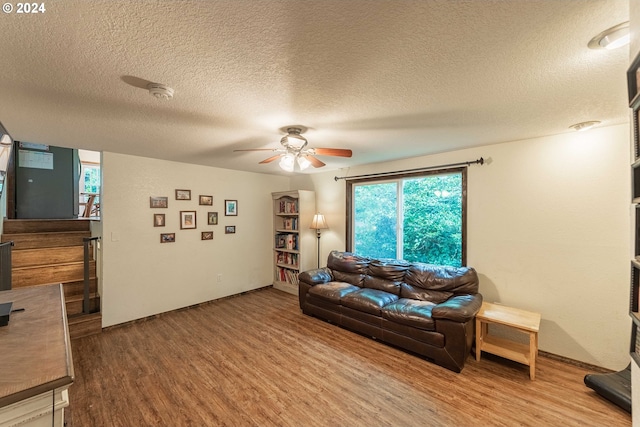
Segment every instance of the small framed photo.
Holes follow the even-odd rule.
[[[180,229],[196,229],[196,211],[180,211]]]
[[[150,197],[150,208],[168,208],[168,197]]]
[[[170,243],[175,242],[175,233],[163,233],[161,234],[160,235],[160,242],[163,243]]]
[[[202,232],[201,233],[201,240],[213,240],[213,235],[214,235],[213,231],[204,231]]]
[[[208,212],[207,215],[207,224],[210,225],[217,225],[218,223],[218,212]]]
[[[154,227],[164,227],[165,225],[165,214],[154,214]]]
[[[199,205],[205,205],[212,206],[213,204],[213,196],[204,195],[200,195],[199,198]]]
[[[176,200],[191,200],[191,190],[180,189],[176,189],[175,192],[175,196]]]
[[[234,226],[225,226],[225,234],[235,234],[236,232],[236,227]]]
[[[225,200],[225,216],[235,216],[239,215],[237,210],[238,208],[237,204],[238,204],[237,200]]]

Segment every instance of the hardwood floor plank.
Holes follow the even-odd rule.
[[[631,426],[631,416],[586,387],[582,381],[587,369],[540,356],[535,382],[528,379],[528,367],[488,354],[477,363],[471,354],[462,373],[457,374],[410,354],[303,314],[299,310],[296,297],[273,289],[260,291],[162,315],[152,319],[105,330],[102,334],[73,340],[76,379],[70,390],[71,403],[65,415],[70,427],[95,426],[347,426],[559,426]]]

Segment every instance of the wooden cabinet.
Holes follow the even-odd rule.
[[[298,291],[298,273],[317,267],[317,246],[315,230],[310,229],[311,222],[315,213],[315,195],[314,191],[298,190],[293,191],[279,192],[272,193],[273,205],[274,262],[274,279],[273,284],[274,288],[297,295]]]
[[[72,355],[62,285],[33,286],[0,292],[0,303],[13,302],[13,310],[24,309],[11,315],[8,325],[2,327],[1,335],[2,355],[2,368],[0,372],[0,426],[11,426],[32,427],[49,426],[62,427],[64,423],[64,408],[69,405],[68,389],[74,378]]]

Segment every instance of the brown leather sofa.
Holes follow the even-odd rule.
[[[478,278],[475,269],[467,267],[459,268],[407,262],[398,260],[379,260],[361,257],[351,253],[331,251],[326,267],[299,273],[299,303],[303,312],[420,355],[452,371],[460,372],[470,351],[474,336],[474,319],[482,303],[482,296],[478,292]]]

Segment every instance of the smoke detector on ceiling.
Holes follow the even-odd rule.
[[[150,83],[146,86],[150,94],[156,98],[161,99],[169,99],[173,98],[174,90],[166,85],[158,83]]]

